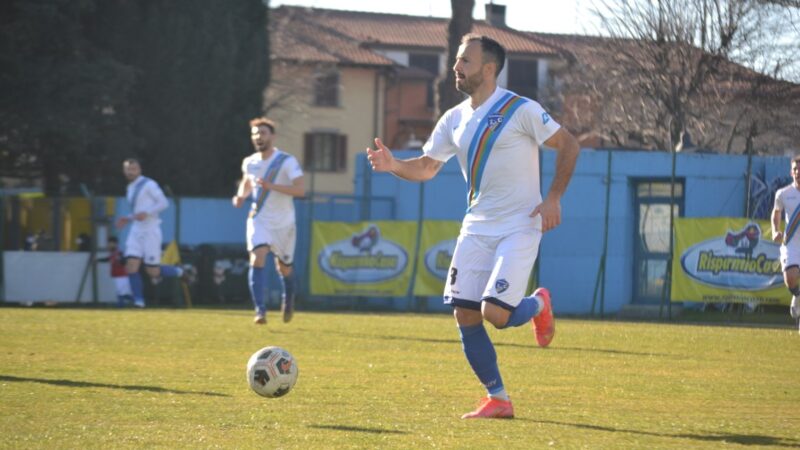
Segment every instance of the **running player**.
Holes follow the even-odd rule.
[[[792,318],[800,321],[800,237],[795,234],[800,226],[800,156],[795,156],[791,162],[791,175],[793,182],[777,191],[775,195],[775,201],[771,219],[773,234],[773,240],[781,243],[780,250],[780,260],[784,276],[784,283],[792,295],[789,311]],[[780,229],[781,221],[785,216],[786,226],[785,232]]]
[[[466,358],[488,393],[475,410],[461,418],[511,418],[515,414],[499,371],[495,349],[484,327],[484,319],[500,330],[531,322],[538,345],[545,347],[551,343],[555,330],[549,291],[540,287],[529,297],[525,297],[528,279],[536,258],[542,234],[561,223],[560,199],[568,186],[579,152],[579,146],[575,138],[552,119],[538,103],[497,86],[497,77],[504,65],[505,49],[497,42],[485,36],[470,34],[463,37],[454,67],[457,89],[470,97],[446,112],[439,120],[420,157],[404,160],[395,159],[379,138],[375,139],[376,149],[366,149],[374,171],[391,173],[406,180],[423,181],[434,177],[446,161],[456,155],[468,185],[468,205],[452,260],[443,300],[453,308]],[[556,173],[546,197],[543,201],[539,186],[539,147],[543,144],[557,150]]]
[[[129,182],[126,197],[130,207],[131,215],[119,217],[116,224],[118,228],[123,228],[129,224],[133,224],[127,236],[125,248],[126,267],[134,300],[134,306],[141,308],[145,307],[143,284],[139,271],[143,260],[146,272],[153,284],[160,283],[161,277],[182,277],[184,271],[179,266],[161,265],[162,232],[160,227],[161,221],[159,214],[167,208],[169,203],[157,182],[142,175],[141,163],[136,159],[130,158],[123,162],[123,173]]]
[[[266,324],[266,304],[265,299],[266,275],[264,271],[267,255],[272,251],[282,287],[282,317],[284,322],[289,322],[293,317],[296,281],[293,270],[294,253],[296,242],[296,220],[293,198],[305,196],[303,172],[296,158],[274,146],[276,125],[271,119],[257,118],[250,121],[251,139],[256,152],[242,160],[243,176],[232,202],[235,207],[240,208],[248,196],[252,195],[251,209],[247,221],[247,248],[250,255],[250,267],[248,275],[249,286],[255,309],[254,324]]]

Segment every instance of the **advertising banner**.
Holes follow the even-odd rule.
[[[684,301],[726,303],[787,304],[790,300],[790,295],[784,286],[782,272],[779,260],[779,244],[771,240],[771,226],[768,221],[734,218],[677,218],[675,224],[675,244],[672,270],[671,301]]]
[[[313,222],[311,264],[311,295],[374,296],[407,296],[411,273],[411,260],[416,241],[417,227],[416,222],[407,221],[377,221],[373,222],[346,223],[342,222]]]
[[[420,243],[420,250],[417,261],[417,273],[413,292],[415,296],[439,296],[443,294],[444,284],[447,277],[450,264],[461,224],[457,221],[425,221],[422,225],[422,231]]]

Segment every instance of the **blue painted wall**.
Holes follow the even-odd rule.
[[[603,243],[608,151],[584,149],[569,188],[562,200],[562,225],[545,235],[540,248],[540,284],[552,289],[556,313],[585,314],[591,310]],[[301,280],[307,279],[306,267],[310,248],[309,219],[345,221],[394,219],[404,220],[430,219],[441,220],[461,220],[466,206],[465,182],[455,159],[450,160],[433,180],[423,183],[406,182],[391,175],[371,173],[364,154],[356,158],[355,196],[316,196],[313,206],[306,200],[296,200],[298,220],[298,242],[295,266]],[[636,180],[654,179],[669,181],[672,159],[670,153],[612,150],[608,242],[605,285],[605,313],[615,313],[633,298],[635,233],[634,188]],[[745,156],[691,153],[676,155],[676,177],[685,183],[684,217],[743,216],[745,207],[747,160]],[[229,199],[180,198],[180,240],[182,245],[194,246],[208,243],[244,245],[246,209],[233,209]],[[751,169],[753,177],[767,184],[771,182],[789,182],[789,157],[753,157]],[[555,152],[546,149],[543,154],[542,179],[545,194],[554,174]],[[165,243],[175,238],[175,203],[171,202],[170,208],[162,214]],[[402,310],[413,307],[406,299],[374,299],[375,303]],[[428,300],[429,310],[443,310],[439,297]],[[118,214],[127,214],[127,203],[120,197],[116,210]],[[395,151],[396,156],[402,158],[419,156],[417,151]],[[362,196],[373,199],[362,204]]]

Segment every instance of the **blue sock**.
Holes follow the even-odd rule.
[[[172,265],[161,265],[160,270],[161,276],[166,278],[175,277],[180,277],[183,273],[182,268]]]
[[[295,292],[295,281],[294,270],[287,276],[279,276],[282,286],[283,296],[285,300],[287,305],[291,305],[293,303]]]
[[[137,272],[128,275],[130,284],[131,290],[133,294],[134,300],[142,300],[142,302],[144,298],[143,293],[143,284],[141,275]]]
[[[495,349],[482,323],[477,325],[471,326],[459,327],[464,352],[470,365],[480,381],[487,390],[490,395],[500,393],[505,389],[499,371]]]
[[[512,312],[506,324],[503,328],[519,326],[529,322],[539,311],[539,303],[535,297],[531,296],[532,297],[524,297],[520,303]]]
[[[266,309],[265,302],[265,287],[266,283],[264,267],[255,267],[251,266],[248,272],[248,279],[251,296],[254,306],[258,313],[265,313]]]

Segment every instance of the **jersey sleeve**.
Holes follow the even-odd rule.
[[[286,162],[286,172],[290,180],[294,180],[304,175],[301,167],[298,161],[294,156],[290,156]]]
[[[782,211],[785,210],[785,206],[784,206],[782,198],[782,194],[785,190],[781,189],[776,192],[774,203],[774,209]]]
[[[520,107],[518,113],[520,113],[521,125],[528,135],[534,138],[537,144],[541,145],[558,131],[561,127],[538,102],[531,100]]]
[[[145,212],[151,215],[157,214],[165,210],[170,205],[165,195],[159,185],[155,181],[151,180],[147,186],[147,193],[151,198],[153,202],[151,208]]]
[[[453,109],[446,112],[438,121],[431,135],[422,148],[424,155],[441,162],[447,162],[457,151],[457,147],[454,141],[451,124],[453,116]]]

